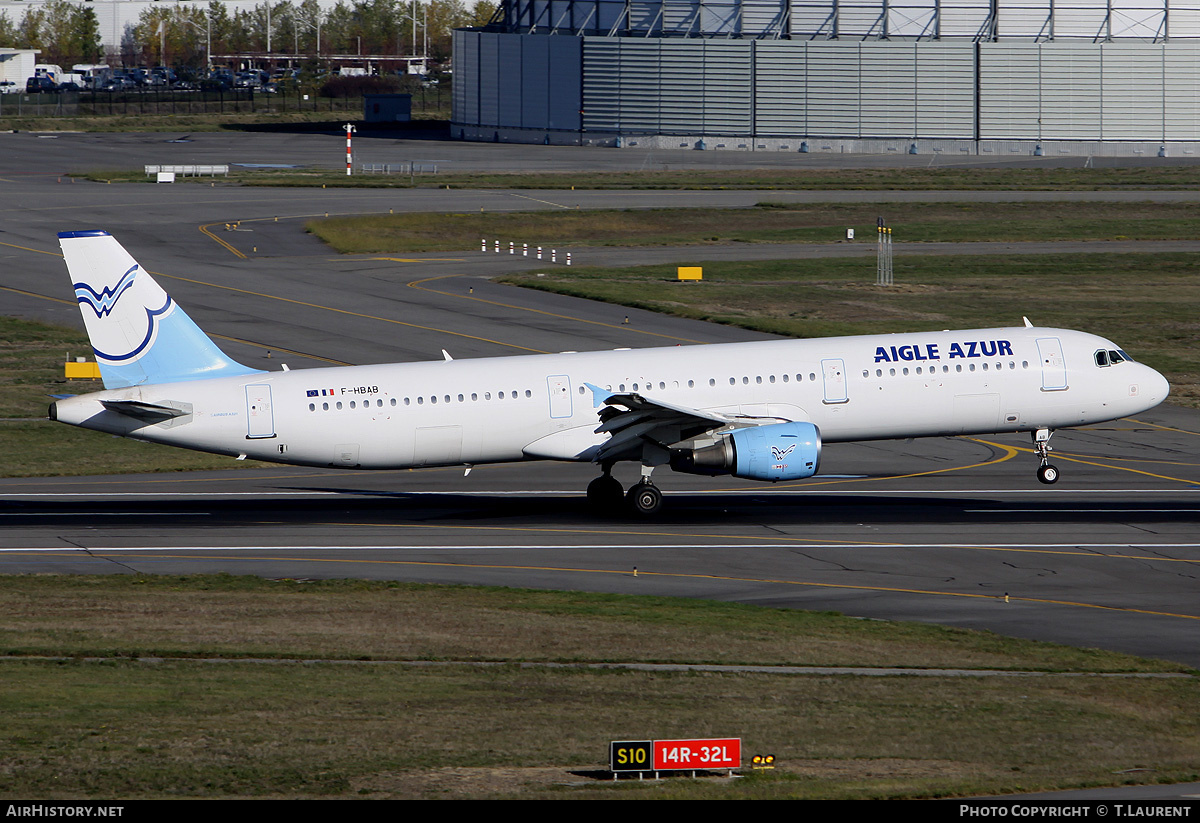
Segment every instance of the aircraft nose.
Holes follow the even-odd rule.
[[[1154,405],[1163,402],[1170,393],[1170,384],[1162,374],[1147,366],[1143,366],[1145,374],[1141,380],[1141,396]]]

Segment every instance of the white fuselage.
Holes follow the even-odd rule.
[[[1100,367],[1094,353],[1118,349],[1110,340],[1060,328],[1007,328],[592,352],[285,371],[110,390],[57,401],[55,415],[62,422],[193,449],[295,464],[381,469],[542,459],[585,460],[609,435],[596,433],[599,395],[589,385],[613,393],[634,393],[666,403],[725,414],[812,422],[825,442],[1051,429],[1105,421],[1142,411],[1163,401],[1169,389],[1164,378],[1151,368],[1127,360]],[[102,407],[106,399],[164,405],[186,412],[164,422],[147,422]]]

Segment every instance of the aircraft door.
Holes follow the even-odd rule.
[[[848,396],[844,363],[843,359],[823,359],[821,363],[823,376],[824,393],[823,402],[827,404],[836,404],[848,402]]]
[[[1041,360],[1042,376],[1042,391],[1053,391],[1064,390],[1068,388],[1066,367],[1061,342],[1058,338],[1038,338],[1036,342]]]
[[[271,392],[271,387],[266,384],[252,384],[245,387],[246,399],[247,429],[246,439],[263,439],[275,437]]]
[[[555,419],[572,417],[571,379],[565,375],[555,375],[547,377],[547,385],[549,397],[549,405],[550,417]]]
[[[414,466],[434,465],[452,465],[462,462],[462,427],[457,425],[422,427],[416,429],[415,433]]]

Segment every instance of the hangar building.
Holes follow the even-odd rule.
[[[562,144],[788,151],[1038,154],[1133,154],[1181,156],[1200,150],[1200,0],[504,0],[488,27],[454,32],[453,134],[459,139]]]

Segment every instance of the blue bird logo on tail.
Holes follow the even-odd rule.
[[[124,274],[120,280],[112,289],[104,288],[98,293],[87,284],[81,282],[73,284],[78,302],[90,306],[98,318],[108,316],[122,295],[133,285],[139,267],[136,263]]]

